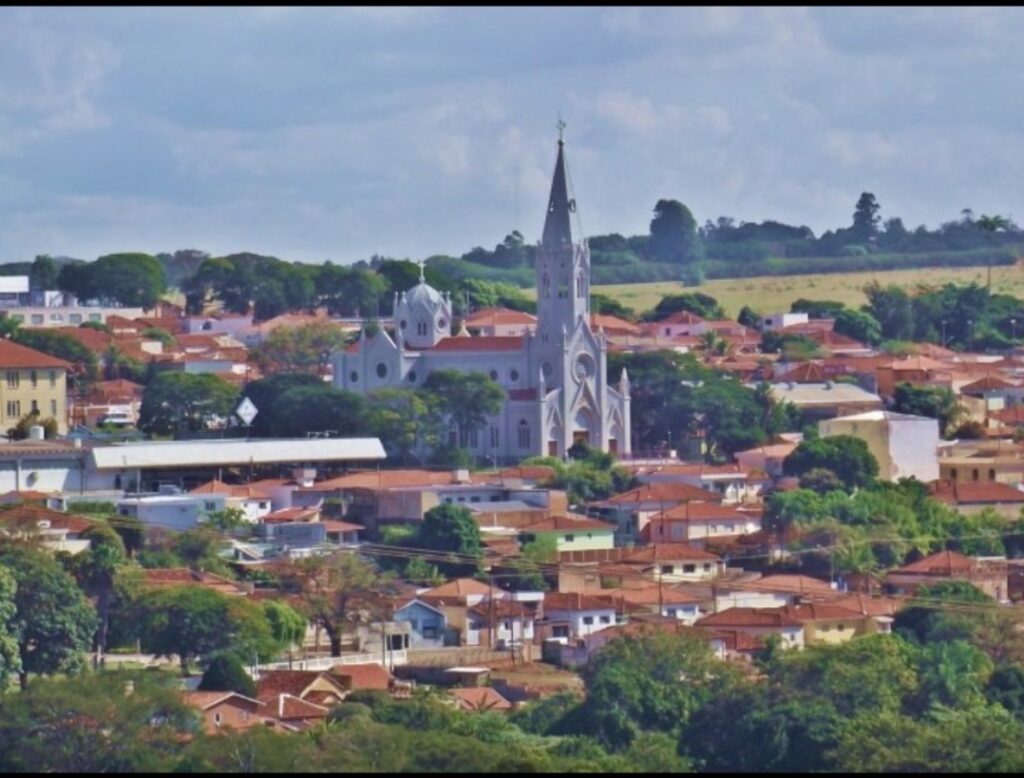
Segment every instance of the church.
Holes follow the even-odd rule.
[[[590,322],[590,252],[582,235],[567,177],[564,144],[560,135],[548,207],[536,257],[537,323],[535,330],[516,336],[471,336],[464,328],[452,335],[453,301],[426,283],[422,271],[418,285],[394,297],[394,338],[382,329],[369,338],[363,330],[358,341],[334,356],[334,386],[364,395],[385,388],[417,388],[433,370],[448,369],[482,372],[504,388],[507,396],[501,411],[482,428],[464,431],[460,441],[452,431],[450,444],[463,446],[480,458],[505,462],[540,455],[564,458],[570,446],[579,441],[619,456],[630,455],[630,389],[625,369],[614,386],[606,378],[607,340],[603,331],[593,332]]]

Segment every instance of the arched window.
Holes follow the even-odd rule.
[[[549,276],[545,273],[542,278],[542,290],[544,298],[550,298],[550,280]]]
[[[530,447],[530,430],[528,422],[524,419],[521,419],[518,424],[518,439],[519,447],[525,449]]]

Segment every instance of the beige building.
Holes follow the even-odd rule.
[[[4,432],[17,424],[22,417],[31,413],[38,413],[40,420],[51,417],[57,421],[59,435],[67,434],[67,373],[72,366],[67,362],[8,340],[0,340],[0,429]]]
[[[875,410],[858,414],[819,421],[819,430],[822,437],[845,435],[863,439],[879,464],[879,479],[895,481],[901,478],[914,477],[925,484],[939,477],[938,451],[939,436],[938,421],[933,418]]]

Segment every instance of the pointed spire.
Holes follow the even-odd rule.
[[[627,371],[624,366],[620,374],[619,387],[620,394],[621,394],[625,397],[629,397],[630,387]]]
[[[554,247],[564,244],[572,244],[572,234],[569,214],[575,210],[575,203],[569,196],[564,156],[564,142],[562,138],[562,130],[565,125],[559,120],[559,129],[558,153],[550,193],[548,210],[542,236],[542,242],[545,246]]]

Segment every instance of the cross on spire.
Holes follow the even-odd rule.
[[[425,259],[419,259],[414,261],[419,267],[419,279],[420,283],[425,283]]]
[[[557,121],[556,127],[559,133],[559,144],[563,144],[563,131],[566,126],[566,124],[562,119],[561,115],[559,113],[558,123]]]

